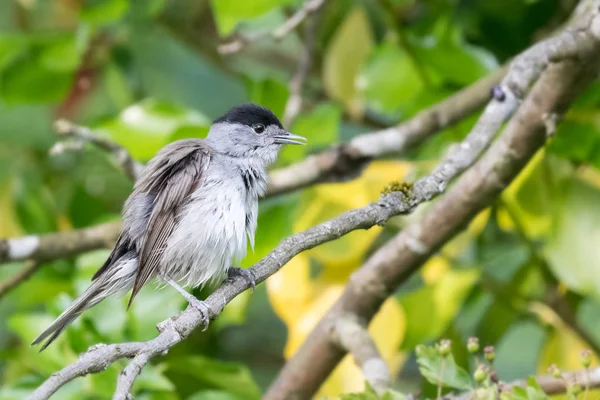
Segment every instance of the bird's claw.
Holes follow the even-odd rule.
[[[256,283],[252,273],[250,270],[236,267],[230,267],[227,272],[229,280],[230,279],[234,277],[239,276],[240,276],[250,283],[252,290],[253,293],[255,290]]]
[[[198,311],[201,315],[202,323],[204,327],[202,331],[206,331],[209,325],[210,321],[210,308],[207,303],[196,298],[191,296],[187,299],[190,305]]]

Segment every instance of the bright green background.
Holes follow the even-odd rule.
[[[51,124],[59,116],[96,129],[126,147],[141,162],[148,160],[164,144],[184,137],[204,137],[212,120],[233,105],[247,100],[267,105],[281,117],[289,94],[288,84],[302,53],[302,29],[279,42],[265,40],[234,56],[220,56],[215,48],[233,34],[274,29],[301,4],[298,0],[19,0],[4,0],[0,2],[0,236],[15,236],[88,226],[117,218],[131,186],[111,157],[89,146],[82,152],[51,157],[47,152],[56,139]],[[447,257],[454,271],[477,270],[475,282],[462,285],[460,294],[452,284],[426,285],[417,275],[396,295],[406,314],[407,326],[401,351],[413,352],[415,345],[447,337],[454,338],[457,362],[465,366],[466,356],[459,343],[474,335],[498,347],[498,372],[506,381],[545,369],[551,360],[570,368],[579,351],[565,344],[565,327],[531,315],[528,306],[542,299],[551,275],[560,280],[576,319],[599,343],[600,287],[600,192],[596,169],[600,167],[600,88],[596,84],[583,95],[536,166],[510,198],[505,199],[524,227],[524,232],[501,224],[506,215],[505,203],[496,203],[483,229],[468,237],[460,252]],[[277,165],[287,165],[331,144],[402,121],[490,72],[564,21],[574,2],[554,0],[330,0],[319,18],[313,64],[305,84],[305,107],[290,130],[309,138],[309,147],[284,151]],[[155,324],[184,308],[184,302],[175,291],[143,291],[127,313],[122,299],[112,299],[95,308],[70,327],[57,343],[41,354],[27,344],[82,290],[109,252],[100,250],[51,263],[0,301],[0,399],[20,399],[91,344],[150,339],[156,335]],[[144,369],[134,388],[139,399],[258,399],[282,365],[287,326],[274,313],[262,284],[253,295],[234,302],[206,333],[198,332]],[[311,191],[262,202],[256,252],[245,264],[265,254],[291,232]],[[110,399],[123,360],[102,373],[75,380],[59,391],[59,399]],[[475,119],[471,118],[446,130],[406,158],[430,167],[450,142],[463,138]],[[397,387],[410,391],[422,386],[413,355],[402,368]],[[22,267],[21,262],[0,266],[0,278],[8,278]],[[441,310],[433,299],[441,295],[450,305]],[[397,231],[397,225],[385,229],[383,238]]]

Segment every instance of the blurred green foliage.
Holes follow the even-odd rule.
[[[125,146],[142,163],[166,143],[186,137],[204,137],[212,120],[231,106],[247,100],[265,104],[282,117],[290,92],[288,85],[303,52],[303,28],[277,42],[267,39],[249,45],[240,54],[220,56],[216,46],[233,36],[273,30],[303,3],[298,0],[5,0],[0,2],[0,238],[44,233],[88,226],[116,218],[132,186],[109,155],[89,146],[81,152],[49,156],[48,151],[56,139],[51,124],[61,116],[90,127]],[[404,285],[382,314],[393,316],[394,328],[387,330],[385,321],[375,324],[384,355],[398,376],[396,387],[435,396],[436,357],[424,358],[414,346],[448,337],[461,344],[471,335],[497,347],[496,371],[505,380],[545,371],[551,361],[566,369],[578,368],[578,350],[589,346],[572,329],[573,320],[589,332],[596,345],[600,343],[599,213],[600,183],[600,86],[594,84],[577,102],[545,149],[501,198]],[[402,121],[484,76],[565,21],[576,1],[564,0],[330,0],[319,15],[312,65],[304,85],[304,107],[290,129],[309,138],[308,147],[285,149],[277,165],[284,165],[359,134]],[[145,400],[258,399],[285,361],[284,346],[291,350],[306,333],[298,325],[318,320],[350,274],[373,249],[407,223],[402,220],[366,238],[362,232],[297,262],[299,273],[279,292],[264,285],[235,299],[207,332],[198,332],[144,369],[135,386],[136,398]],[[42,354],[27,345],[83,289],[109,252],[100,250],[50,263],[0,301],[0,399],[21,399],[42,381],[93,344],[150,339],[156,335],[155,324],[181,310],[185,303],[175,292],[144,290],[127,313],[124,299],[111,299],[89,311]],[[294,230],[377,196],[386,183],[366,177],[354,186],[332,186],[327,190],[309,190],[262,202],[255,250],[243,263],[251,266]],[[101,373],[74,380],[57,393],[59,399],[110,399],[123,360]],[[471,117],[435,136],[404,159],[418,174],[427,171],[450,143],[463,138],[476,119]],[[349,363],[339,369],[348,379],[331,378],[320,395],[362,391],[363,384]],[[449,386],[467,389],[463,372],[470,369],[466,349],[455,346],[451,365],[456,375]],[[556,290],[573,311],[569,322],[546,303],[548,293]],[[20,262],[0,266],[0,280],[8,279],[24,266]],[[393,171],[399,164],[381,163],[374,171]],[[403,398],[392,391],[385,398]],[[344,398],[374,398],[364,394]],[[280,307],[298,307],[284,313]],[[534,383],[526,391],[536,394]],[[292,321],[282,315],[297,315]]]

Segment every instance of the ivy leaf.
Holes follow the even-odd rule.
[[[417,360],[421,374],[431,383],[435,385],[440,383],[444,386],[461,390],[474,390],[469,373],[457,365],[451,353],[442,357],[434,347],[419,345],[416,349]]]

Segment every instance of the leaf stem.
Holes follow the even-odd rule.
[[[444,376],[445,362],[445,357],[442,357],[441,361],[440,372],[440,378],[438,381],[437,396],[437,400],[441,400],[442,388],[442,384]]]

